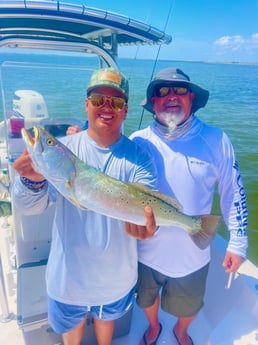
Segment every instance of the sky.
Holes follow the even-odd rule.
[[[170,60],[198,61],[221,62],[258,62],[258,0],[59,0],[65,2],[76,4],[84,4],[85,6],[98,8],[122,14],[147,23],[160,30],[164,31],[172,36],[172,42],[168,45],[163,45],[159,52],[159,59]],[[119,57],[155,58],[158,52],[158,46],[155,50],[152,45],[151,47],[144,47],[138,50],[134,47],[124,47],[119,52]]]

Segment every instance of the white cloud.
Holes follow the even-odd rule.
[[[247,51],[254,50],[258,49],[258,33],[254,33],[248,37],[244,37],[240,35],[227,36],[223,36],[213,42],[213,45],[219,54],[223,52],[227,53],[230,51],[234,52],[235,51]]]

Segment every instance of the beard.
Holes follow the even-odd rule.
[[[159,113],[158,118],[159,121],[163,123],[172,131],[179,125],[184,121],[185,115],[183,111],[178,112],[180,113],[167,112],[163,112]]]

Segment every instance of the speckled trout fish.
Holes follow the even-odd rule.
[[[221,217],[216,215],[194,216],[189,216],[182,213],[176,200],[166,195],[151,190],[139,184],[128,183],[120,181],[107,175],[88,165],[77,157],[63,144],[41,127],[33,127],[34,137],[25,129],[22,129],[22,135],[33,163],[35,170],[41,173],[65,198],[78,207],[91,210],[104,215],[124,221],[140,225],[145,225],[146,221],[144,214],[144,206],[149,204],[152,208],[155,216],[157,226],[179,226],[186,230],[197,245],[203,249],[210,243],[215,233]]]

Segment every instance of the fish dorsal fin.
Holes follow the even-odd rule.
[[[145,193],[147,193],[152,196],[158,199],[159,199],[175,208],[180,211],[182,210],[182,205],[174,198],[165,194],[155,191],[151,190],[151,189],[140,183],[129,183],[136,188],[137,188]]]

